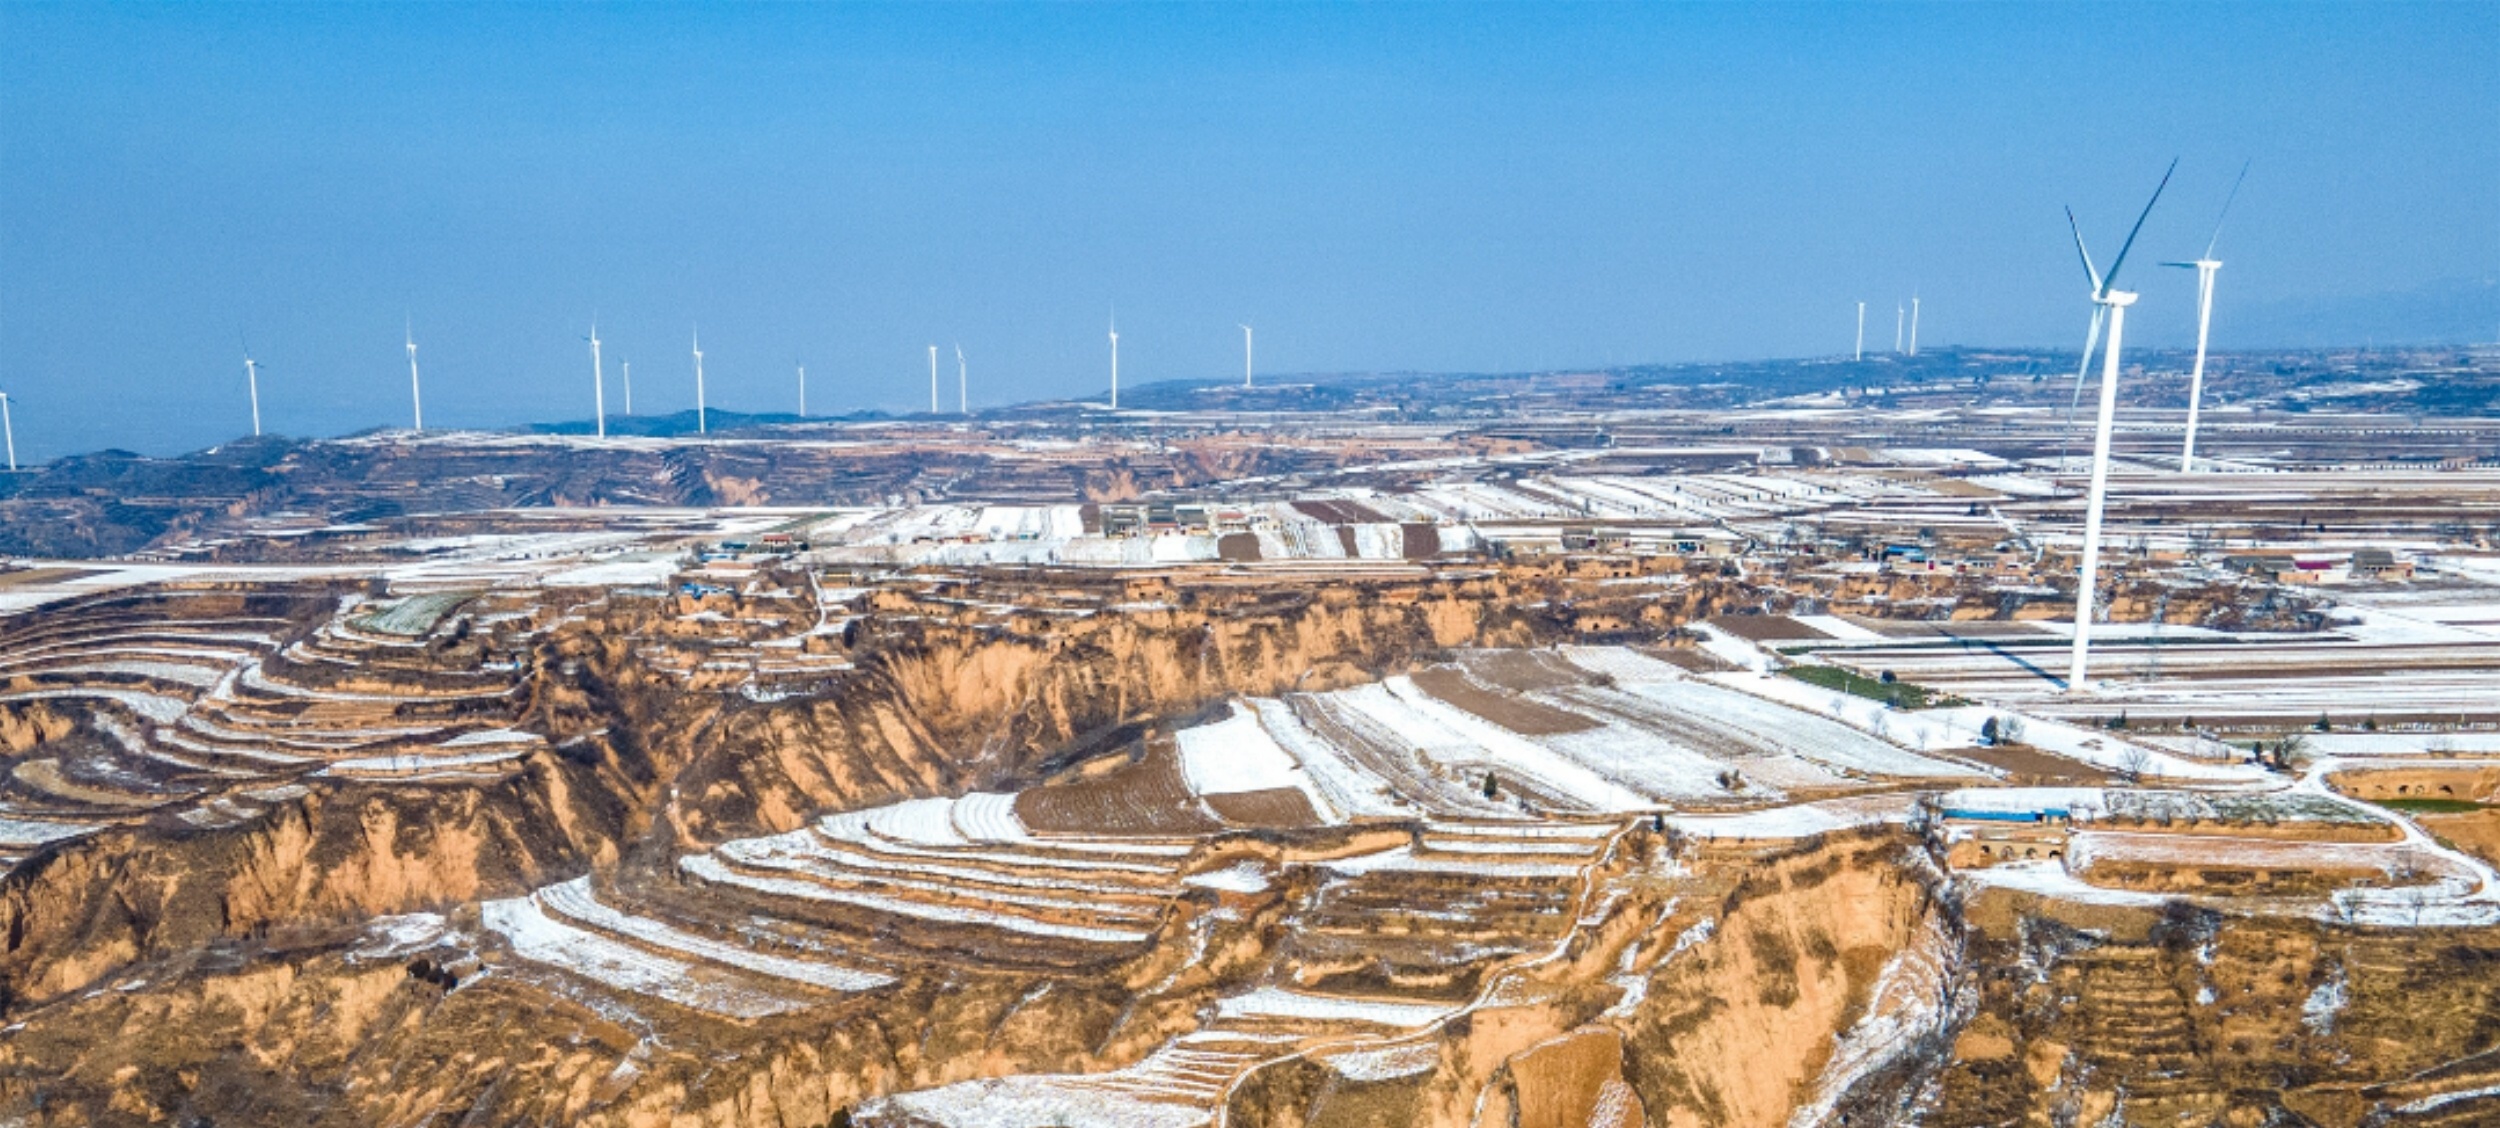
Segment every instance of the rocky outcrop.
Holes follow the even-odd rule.
[[[2117,1116],[2133,1124],[2311,1124],[2340,1128],[2369,1124],[2484,1124],[2500,1113],[2500,1064],[2489,1052],[2500,1021],[2500,983],[2489,970],[2500,958],[2500,936],[2487,929],[2421,930],[2357,927],[2281,917],[2228,918],[2180,903],[2158,910],[2075,905],[1992,891],[1973,904],[1971,948],[1977,1014],[1954,1043],[1926,1122],[1948,1128],[2009,1123],[2098,1124]]]

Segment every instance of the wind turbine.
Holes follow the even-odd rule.
[[[10,400],[7,393],[0,391],[0,435],[5,437],[8,470],[13,473],[18,469],[14,446],[13,425],[9,407]]]
[[[406,324],[404,337],[406,350],[409,360],[411,376],[413,412],[413,430],[419,433],[423,431],[421,389],[417,359],[417,347],[413,342],[413,328],[411,318]],[[255,433],[258,434],[257,411]]]
[[[927,346],[930,376],[930,414],[935,415],[939,410],[939,401],[937,366],[937,347],[932,344]]]
[[[1116,331],[1116,310],[1111,317],[1109,331],[1110,353],[1110,408],[1116,410],[1118,406],[1118,335]]]
[[[697,391],[698,434],[708,434],[708,423],[703,364],[703,354],[699,342],[699,325],[693,329],[692,351]]]
[[[1896,306],[1896,340],[1895,351],[1896,355],[1903,352],[1906,308],[1897,301]]]
[[[596,332],[595,317],[588,340],[594,367],[594,399],[596,434],[600,439],[606,436],[604,401],[604,374],[599,341]]]
[[[624,401],[624,414],[630,417],[633,413],[630,374],[630,361],[621,361],[621,374],[623,383]]]
[[[1863,357],[1864,325],[1866,304],[1863,300],[1857,303],[1857,316],[1856,341],[1853,360],[1862,361]]]
[[[1917,338],[1920,303],[1919,298],[1915,294],[1911,300],[1910,322],[1907,353],[1914,358],[1917,354]]]
[[[1253,386],[1253,334],[1252,327],[1246,324],[1238,326],[1244,331],[1245,359],[1245,370],[1244,387],[1249,388]]]
[[[2067,689],[2071,694],[2086,691],[2089,641],[2096,591],[2100,535],[2103,523],[2125,309],[2137,300],[2138,294],[2115,289],[2115,283],[2128,251],[2175,169],[2175,158],[2136,222],[2106,276],[2094,266],[2070,207],[2067,212],[2078,251],[2090,283],[2096,333],[2105,322],[2108,338],[2102,353],[2103,361],[2098,416],[2077,595],[2075,627]]]
[[[968,415],[968,387],[964,354],[959,344],[955,344],[954,349],[958,362],[959,378],[959,414]]]
[[[803,364],[797,364],[798,416],[803,420],[806,416],[806,393],[805,370]]]
[[[2191,394],[2187,417],[2185,441],[2180,462],[2180,473],[2192,472],[2196,437],[2201,401],[2201,388],[2206,362],[2211,308],[2217,272],[2223,263],[2213,257],[2224,221],[2248,170],[2246,162],[2227,196],[2207,248],[2202,257],[2191,262],[2165,262],[2164,266],[2196,269],[2198,282],[2198,328],[2197,349],[2191,376]]]
[[[245,360],[253,426],[253,434],[256,438],[262,434],[261,417],[257,389],[257,362],[250,356],[247,346]]]

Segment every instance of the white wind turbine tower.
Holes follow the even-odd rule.
[[[959,344],[953,346],[958,364],[959,386],[959,414],[968,416],[968,386],[964,354]]]
[[[630,374],[630,361],[621,361],[620,365],[624,396],[623,413],[629,417],[633,414]]]
[[[937,360],[938,350],[933,343],[927,346],[930,376],[930,412],[933,416],[939,412],[939,390],[937,368]]]
[[[2106,276],[2095,268],[2070,208],[2068,214],[2078,251],[2090,283],[2096,333],[2105,322],[2108,339],[2104,348],[2098,415],[2077,594],[2074,636],[2067,690],[2071,693],[2086,692],[2089,638],[2095,602],[2101,527],[2103,523],[2125,309],[2138,299],[2136,293],[2114,289],[2127,253],[2176,166],[2175,158],[2136,222]]]
[[[594,404],[596,435],[600,438],[605,438],[604,373],[599,341],[596,332],[595,318],[588,339],[594,368]]]
[[[1246,324],[1239,324],[1244,333],[1245,357],[1245,369],[1244,388],[1253,387],[1253,334],[1252,327]]]
[[[693,330],[692,351],[695,377],[697,389],[698,434],[708,434],[708,423],[702,352],[699,342],[699,325]]]
[[[1853,360],[1862,361],[1863,357],[1864,324],[1866,302],[1860,300],[1857,304],[1857,316],[1856,339]]]
[[[253,426],[253,434],[256,438],[262,434],[261,416],[257,390],[257,362],[250,356],[248,348],[245,360]]]
[[[1116,312],[1111,317],[1109,332],[1110,352],[1110,398],[1109,407],[1115,411],[1118,406],[1118,335],[1116,331]]]
[[[1910,320],[1907,355],[1914,357],[1917,355],[1918,324],[1919,320],[1920,299],[1915,294],[1911,300],[1910,313]]]
[[[5,437],[8,470],[13,473],[18,469],[14,446],[13,425],[9,407],[10,400],[7,393],[0,391],[0,437]]]
[[[2191,378],[2191,393],[2186,422],[2185,440],[2180,462],[2180,473],[2190,473],[2193,469],[2195,443],[2201,404],[2201,388],[2206,362],[2211,308],[2217,272],[2222,264],[2214,255],[2223,223],[2249,166],[2245,163],[2227,196],[2205,253],[2193,262],[2166,262],[2165,266],[2196,269],[2198,281],[2198,326],[2197,347]]]
[[[1896,338],[1895,351],[1896,355],[1904,351],[1904,335],[1906,320],[1906,307],[1897,301],[1896,306]]]
[[[805,370],[802,363],[796,366],[797,375],[798,409],[797,414],[803,420],[806,416],[806,391]]]
[[[404,337],[406,350],[409,360],[411,376],[413,415],[413,431],[421,433],[423,428],[421,389],[417,359],[417,347],[413,342],[412,318],[406,325]],[[258,430],[256,421],[256,435]]]

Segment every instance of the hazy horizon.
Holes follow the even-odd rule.
[[[1257,326],[1261,372],[1509,371],[1845,354],[1861,299],[1870,350],[1892,346],[1892,304],[1920,295],[1922,346],[2075,347],[2084,289],[2059,209],[2071,203],[2104,263],[2171,157],[2182,165],[2127,268],[2133,342],[2174,347],[2188,339],[2192,275],[2154,265],[2202,251],[2233,174],[2253,166],[2221,241],[2216,348],[2483,340],[2500,335],[2499,153],[2500,34],[2493,7],[1139,7],[8,7],[0,12],[0,382],[13,399],[22,460],[112,447],[167,454],[249,434],[241,351],[259,356],[267,429],[308,437],[408,422],[403,323],[413,322],[434,427],[497,427],[589,417],[591,318],[606,344],[609,411],[622,410],[619,361],[631,361],[641,414],[691,407],[690,332],[701,324],[712,406],[787,412],[802,360],[814,413],[925,408],[927,345],[968,354],[975,406],[1089,395],[1107,382],[1105,319],[1118,307],[1123,383],[1238,376],[1243,320]]]

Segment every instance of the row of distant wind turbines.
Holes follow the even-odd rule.
[[[594,413],[596,436],[606,438],[605,383],[601,344],[594,319],[587,341],[594,370]],[[403,335],[410,370],[412,405],[412,431],[423,432],[422,387],[412,320]],[[691,336],[698,433],[709,433],[703,362],[698,325]],[[247,348],[244,360],[254,437],[263,434],[257,380],[260,365]],[[958,414],[969,415],[968,366],[960,344],[953,347],[958,369]],[[1118,338],[1115,315],[1109,330],[1111,380],[1108,407],[1118,409]],[[941,413],[938,346],[927,346],[930,374],[930,414]],[[1252,326],[1240,323],[1244,346],[1244,388],[1254,387]],[[633,414],[630,361],[620,361],[625,415]],[[798,416],[807,416],[805,365],[796,365]],[[7,430],[7,395],[0,392],[0,430]],[[9,469],[16,470],[12,429],[8,430]]]
[[[2094,609],[2125,313],[2140,295],[2115,288],[2128,252],[2176,169],[2175,159],[2145,206],[2106,274],[2096,268],[2070,208],[2067,216],[2090,287],[2091,319],[2077,379],[2079,390],[2097,347],[2103,361],[2068,686],[2070,693],[2088,690],[2088,653]],[[2192,472],[2216,276],[2222,262],[2214,257],[2223,223],[2247,170],[2245,165],[2227,197],[2204,255],[2193,261],[2163,264],[2198,271],[2198,327],[2180,472]],[[595,323],[588,340],[594,371],[594,404],[598,436],[606,436],[604,368]],[[412,324],[404,338],[410,370],[414,430],[423,430],[421,378]],[[699,434],[708,432],[699,328],[692,345]],[[1915,356],[1918,298],[1910,299],[1906,340],[1899,309],[1896,318],[1896,350]],[[9,470],[17,470],[8,395],[0,392],[0,436],[5,438]],[[1118,406],[1118,336],[1115,317],[1109,328],[1111,409]],[[254,434],[261,434],[257,378],[259,364],[246,353]],[[959,411],[968,414],[968,377],[963,351],[957,345]],[[939,412],[938,348],[930,344],[931,414]],[[1244,323],[1244,387],[1252,386],[1252,328]],[[626,413],[632,414],[630,362],[622,362]],[[799,415],[806,415],[804,365],[798,367]],[[1864,303],[1859,302],[1857,357],[1863,359]]]
[[[1918,316],[1920,300],[1915,294],[1904,307],[1897,302],[1896,319],[1896,343],[1893,351],[1915,357],[1917,353]],[[1864,357],[1866,303],[1861,301],[1857,303],[1857,328],[1853,360],[1862,361]],[[1906,350],[1904,344],[1904,318],[1906,314]]]

